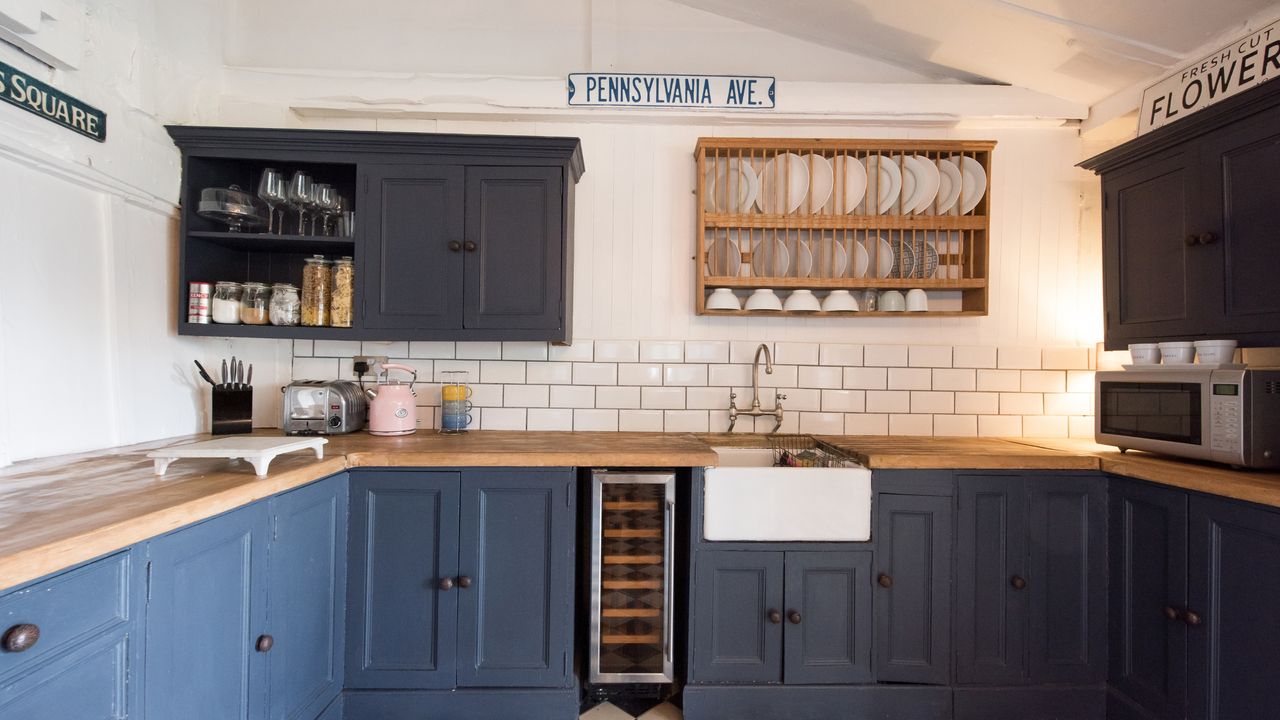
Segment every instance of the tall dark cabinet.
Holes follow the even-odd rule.
[[[585,170],[578,138],[464,135],[170,126],[168,131],[184,154],[177,322],[178,334],[244,337],[395,340],[524,340],[569,342],[571,333],[574,186]],[[353,325],[347,328],[187,323],[188,282],[217,280],[301,283],[304,259],[314,254],[353,257],[357,267]],[[265,167],[275,167],[288,177],[296,170],[307,170],[317,181],[332,184],[353,207],[357,220],[353,238],[233,231],[195,212],[204,188],[236,185],[253,194]]]
[[[1179,339],[1234,338],[1243,346],[1280,346],[1280,285],[1275,283],[1273,270],[1280,262],[1280,245],[1274,229],[1280,221],[1280,203],[1275,202],[1275,188],[1280,181],[1280,85],[1269,82],[1080,164],[1102,176],[1104,285],[1107,349],[1121,349],[1131,342]]]

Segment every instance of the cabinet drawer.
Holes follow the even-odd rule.
[[[128,589],[131,565],[129,552],[123,552],[68,572],[37,582],[0,598],[0,637],[18,624],[30,624],[39,627],[39,638],[33,646],[23,652],[6,652],[0,649],[0,678],[6,677],[127,621],[129,617]]]

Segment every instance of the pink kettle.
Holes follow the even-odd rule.
[[[413,390],[413,385],[417,378],[416,369],[400,364],[381,364],[381,376],[375,388],[366,388],[365,392],[369,397],[369,431],[371,435],[386,436],[406,435],[414,433],[417,428],[416,394]],[[412,379],[407,385],[398,380],[391,380],[388,373],[392,370],[399,370],[411,373]]]

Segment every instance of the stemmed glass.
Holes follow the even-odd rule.
[[[316,201],[317,211],[321,224],[320,231],[316,234],[323,235],[329,235],[329,222],[336,204],[337,193],[331,185],[325,184],[318,184],[316,192]]]
[[[323,183],[314,183],[309,197],[306,203],[307,209],[311,216],[311,235],[319,235],[317,228],[317,224],[320,219],[320,196],[329,186]]]
[[[269,206],[269,214],[268,233],[283,233],[283,210],[281,214],[281,220],[279,228],[275,223],[276,207],[287,202],[287,195],[284,178],[278,170],[268,167],[263,170],[258,189],[258,197]]]
[[[290,207],[295,209],[298,213],[298,235],[305,235],[305,214],[313,192],[313,185],[312,178],[306,173],[302,171],[296,171],[292,177],[288,190],[287,201]]]

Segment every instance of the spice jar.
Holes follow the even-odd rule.
[[[215,286],[214,296],[212,302],[212,318],[215,323],[224,324],[240,324],[240,304],[242,292],[242,287],[239,283],[227,281],[218,281]]]
[[[301,313],[301,302],[297,286],[285,283],[278,283],[273,286],[270,302],[269,314],[270,324],[280,326],[295,326],[299,324]]]
[[[332,273],[332,289],[330,311],[330,325],[334,327],[342,327],[347,328],[352,326],[354,278],[354,270],[353,259],[349,256],[345,256],[334,262]]]
[[[304,268],[301,303],[301,324],[305,326],[327,326],[329,320],[331,281],[330,262],[321,255],[315,255],[306,260]]]
[[[270,290],[266,284],[254,282],[244,283],[239,312],[241,323],[255,325],[264,325],[268,323],[268,308],[270,297]]]

